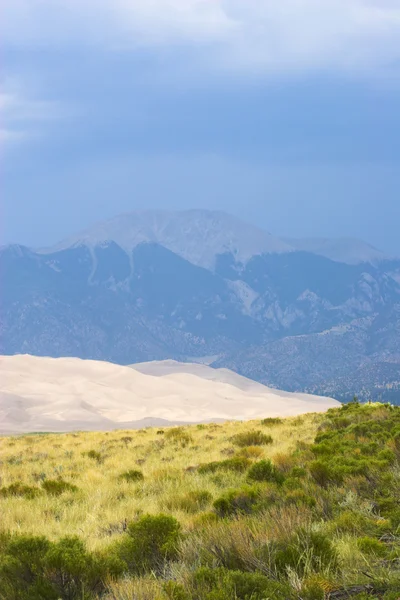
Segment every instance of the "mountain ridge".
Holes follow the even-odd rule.
[[[234,251],[238,239],[219,219],[220,237],[208,253],[208,258],[214,257],[212,268],[197,265],[157,242],[141,242],[128,252],[113,240],[90,246],[81,244],[39,252],[17,245],[0,249],[0,272],[6,284],[2,290],[0,318],[0,353],[75,356],[126,364],[154,360],[174,359],[184,361],[206,356],[215,357],[212,366],[227,367],[271,387],[341,396],[356,393],[366,397],[400,391],[400,260],[390,259],[350,264],[302,250],[256,254],[241,263],[237,259],[246,255]],[[220,240],[235,240],[231,251],[213,256]],[[202,235],[197,223],[197,246]],[[188,230],[179,243],[191,236]],[[196,254],[204,257],[203,247]],[[180,232],[175,223],[175,237]]]
[[[282,253],[302,250],[326,257],[339,262],[355,264],[385,260],[385,254],[365,242],[351,238],[330,239],[326,238],[315,238],[301,239],[277,237],[257,226],[248,223],[223,211],[195,210],[185,211],[161,211],[148,210],[128,212],[98,223],[81,232],[47,248],[39,248],[36,252],[46,254],[82,245],[92,248],[114,242],[128,253],[141,243],[158,243],[196,265],[209,269],[214,269],[216,256],[229,252],[234,256],[237,263],[247,263],[253,256],[271,253]]]

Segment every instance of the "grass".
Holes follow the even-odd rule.
[[[131,431],[37,435],[0,438],[1,473],[0,492],[0,600],[93,600],[315,600],[351,598],[397,600],[400,596],[400,407],[352,404],[323,415],[311,414],[296,418]]]
[[[165,512],[173,515],[187,528],[193,527],[193,514],[179,507],[179,502],[171,502],[171,498],[185,498],[189,492],[208,492],[214,500],[226,489],[236,486],[243,477],[234,470],[224,470],[217,473],[199,474],[195,467],[212,462],[221,462],[227,459],[228,449],[236,456],[240,451],[232,446],[231,438],[236,435],[251,433],[260,422],[230,422],[223,425],[207,425],[167,429],[161,436],[156,428],[137,431],[91,432],[10,437],[0,437],[1,475],[1,488],[18,483],[38,491],[38,496],[32,499],[11,496],[1,499],[1,528],[8,531],[33,535],[44,535],[53,541],[67,535],[78,535],[84,539],[91,550],[106,547],[125,521],[132,521],[142,514]],[[308,415],[301,427],[292,427],[293,419],[288,419],[274,428],[273,443],[262,448],[257,457],[270,458],[279,453],[287,453],[294,450],[298,441],[311,442],[315,435],[321,418],[316,415]],[[79,488],[73,492],[67,491],[55,498],[40,492],[44,481],[58,478]],[[143,474],[143,479],[129,481],[128,473],[137,471]]]

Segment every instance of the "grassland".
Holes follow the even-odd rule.
[[[362,406],[355,404],[321,415],[312,414],[290,419],[201,425],[180,428],[94,433],[46,434],[0,438],[1,475],[0,490],[0,600],[66,600],[102,598],[109,600],[284,600],[288,599],[319,600],[326,598],[381,598],[396,600],[400,597],[400,409],[381,405]]]

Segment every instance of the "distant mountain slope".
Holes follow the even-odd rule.
[[[368,246],[334,246],[343,260],[333,260],[310,251],[296,250],[258,229],[218,212],[194,211],[179,213],[160,213],[156,211],[120,217],[56,247],[39,252],[17,245],[0,248],[0,275],[4,283],[0,297],[0,352],[4,354],[24,353],[55,356],[75,356],[124,364],[167,359],[192,362],[205,356],[215,356],[215,366],[226,367],[271,386],[296,391],[309,390],[330,395],[360,393],[364,398],[375,393],[392,395],[398,384],[396,366],[400,364],[400,260],[377,260],[377,254],[368,254]]]
[[[381,251],[366,243],[360,240],[349,238],[328,239],[326,238],[313,238],[303,239],[285,238],[286,243],[296,250],[308,252],[323,256],[337,262],[343,262],[348,264],[373,263],[385,260],[385,256]]]
[[[260,385],[250,385],[244,390],[234,385],[188,373],[172,373],[162,379],[143,373],[136,369],[98,361],[85,361],[74,358],[51,358],[20,355],[0,358],[0,433],[85,430],[104,430],[162,424],[191,423],[218,420],[241,420],[271,416],[288,416],[314,412],[324,412],[329,408],[339,406],[338,402],[331,399],[311,396],[277,393]]]
[[[113,242],[129,253],[141,243],[153,243],[163,246],[193,264],[209,269],[214,269],[217,256],[225,254],[232,255],[236,263],[245,264],[251,258],[258,255],[290,252],[299,250],[323,256],[332,260],[352,264],[358,264],[364,262],[374,262],[385,259],[384,254],[366,243],[355,239],[280,239],[261,229],[224,212],[207,210],[165,211],[144,210],[120,215],[100,223],[61,242],[54,247],[40,250],[44,253],[51,253],[82,245],[92,248]]]
[[[266,253],[286,252],[291,250],[290,246],[281,240],[258,228],[220,211],[191,210],[178,212],[160,211],[139,211],[118,216],[107,221],[100,223],[44,252],[52,252],[83,244],[91,248],[112,241],[129,253],[141,243],[154,243],[164,247],[195,265],[213,269],[217,255],[227,253],[232,254],[237,262],[244,263],[255,255]]]

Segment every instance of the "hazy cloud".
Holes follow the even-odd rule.
[[[0,94],[0,144],[3,148],[7,148],[11,145],[21,141],[37,134],[37,125],[46,121],[53,120],[58,118],[62,115],[57,106],[53,103],[30,97],[26,93],[18,82],[3,81],[1,87],[3,91]]]
[[[182,44],[196,48],[200,47],[207,65],[228,68],[256,69],[267,73],[324,69],[347,71],[367,71],[395,67],[400,58],[400,0],[278,0],[169,0],[5,0],[1,29],[3,40],[13,45],[84,43],[127,49]]]

